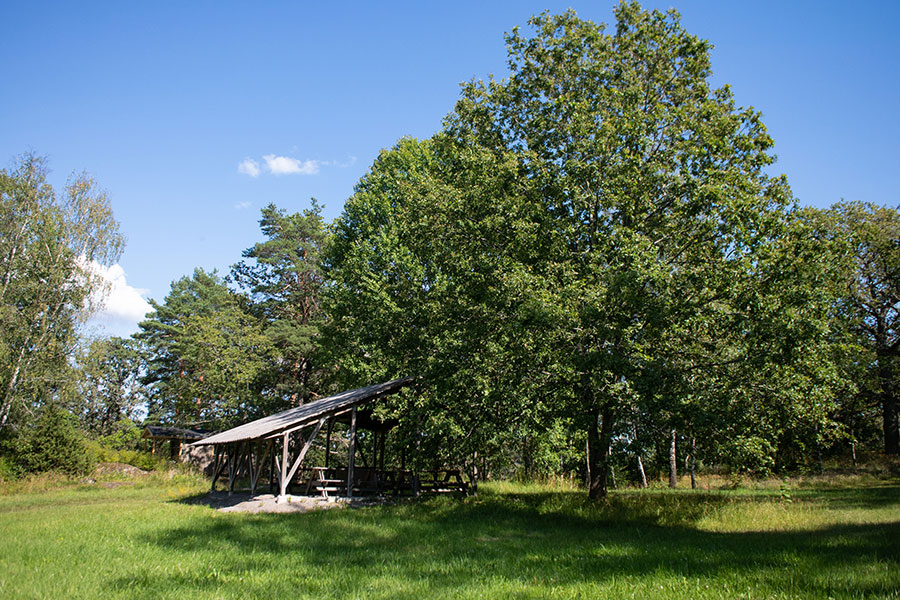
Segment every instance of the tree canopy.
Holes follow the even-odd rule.
[[[103,280],[92,267],[94,263],[111,264],[117,260],[124,244],[107,197],[87,174],[71,176],[63,193],[59,196],[47,181],[46,160],[31,153],[19,158],[13,169],[0,171],[0,427],[32,414],[39,407],[54,398],[69,369],[68,361],[78,341],[78,326],[93,312],[102,296]]]
[[[709,44],[684,31],[676,13],[645,12],[634,3],[618,5],[614,32],[578,18],[572,12],[534,17],[532,38],[515,31],[508,37],[510,78],[467,84],[443,131],[427,142],[404,141],[381,156],[351,198],[337,224],[327,273],[334,278],[332,315],[357,357],[387,357],[375,362],[417,368],[430,377],[438,406],[448,406],[458,419],[477,406],[475,426],[483,427],[491,414],[546,427],[546,418],[566,418],[589,439],[592,496],[606,494],[609,448],[620,421],[636,406],[670,412],[672,424],[699,427],[733,390],[727,383],[739,366],[745,373],[790,355],[805,336],[802,326],[759,352],[775,313],[792,310],[810,298],[786,296],[789,286],[804,284],[779,274],[791,234],[788,215],[791,197],[785,178],[768,176],[772,143],[756,110],[737,108],[728,88],[710,88]],[[748,429],[737,436],[758,445],[762,437]],[[765,394],[746,390],[751,407]]]
[[[311,207],[299,213],[289,214],[272,204],[262,209],[261,230],[268,239],[244,251],[243,257],[254,262],[243,261],[233,265],[230,277],[248,296],[250,310],[265,322],[265,334],[278,354],[277,365],[272,372],[274,392],[287,398],[294,405],[308,401],[312,392],[311,386],[316,370],[315,359],[318,331],[322,316],[320,312],[320,298],[323,279],[320,268],[320,256],[327,234],[321,214],[321,208],[313,198]]]
[[[835,307],[835,325],[850,334],[855,343],[853,355],[845,358],[847,370],[856,372],[861,404],[856,411],[875,404],[881,411],[884,451],[889,454],[900,454],[900,434],[898,430],[900,359],[900,214],[897,210],[860,202],[844,202],[824,211],[810,210],[806,215],[820,241],[841,244],[845,251],[841,260],[835,262],[839,270],[832,279],[836,284],[838,297]]]

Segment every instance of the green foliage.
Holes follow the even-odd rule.
[[[20,472],[31,474],[50,472],[58,472],[70,475],[82,475],[90,473],[94,467],[94,458],[87,447],[85,438],[75,427],[74,419],[69,413],[52,406],[46,406],[40,413],[33,425],[22,430],[15,442],[13,459]]]
[[[0,170],[0,427],[22,424],[45,398],[59,396],[58,389],[68,383],[70,357],[78,338],[77,327],[102,300],[103,283],[92,264],[108,264],[117,260],[124,243],[112,214],[108,198],[86,174],[70,177],[63,194],[59,196],[48,183],[46,160],[31,154],[20,157],[11,171]]]
[[[283,406],[278,400],[264,395],[262,383],[272,351],[271,341],[264,333],[261,321],[249,312],[244,299],[228,289],[216,272],[208,273],[198,269],[190,279],[186,277],[174,283],[163,305],[151,300],[155,311],[140,326],[142,331],[134,336],[142,343],[146,372],[141,381],[149,388],[149,419],[153,422],[162,422],[188,426],[200,424],[215,428],[237,423],[273,412],[273,408]]]
[[[272,204],[263,209],[260,224],[267,239],[244,252],[244,257],[253,260],[234,265],[229,280],[239,285],[247,295],[233,292],[217,274],[196,270],[192,278],[186,277],[172,284],[172,289],[162,304],[152,301],[155,312],[140,325],[142,331],[135,336],[143,345],[146,372],[141,381],[149,387],[150,421],[213,428],[227,427],[308,400],[316,387],[314,361],[320,320],[319,295],[323,282],[319,267],[319,254],[326,235],[320,208],[314,201],[311,209],[290,216]]]
[[[78,378],[76,388],[78,392],[69,409],[78,416],[82,428],[94,436],[106,436],[119,434],[123,428],[134,427],[132,420],[137,414],[138,409],[146,402],[146,390],[140,380],[139,374],[141,363],[138,345],[135,340],[113,337],[91,341],[87,348],[77,355]]]
[[[841,411],[854,435],[864,432],[868,414],[874,406],[881,412],[883,446],[885,453],[900,455],[900,329],[900,210],[858,202],[839,203],[828,210],[808,210],[805,215],[811,229],[822,243],[841,246],[845,251],[834,264],[838,274],[832,279],[838,287],[838,300],[835,304],[834,318],[837,326],[847,332],[852,351],[844,353],[842,367],[858,384],[858,393],[848,395]]]
[[[20,474],[11,456],[0,453],[0,484],[14,480],[18,478]]]
[[[117,439],[110,440],[105,438],[101,440],[88,442],[88,448],[97,463],[121,463],[131,465],[147,471],[165,471],[174,465],[165,458],[136,448],[130,444],[120,444]]]
[[[738,437],[722,444],[718,449],[721,462],[726,465],[730,466],[738,473],[747,473],[764,476],[771,474],[774,467],[775,450],[767,439],[756,437]]]
[[[736,107],[729,88],[710,88],[709,44],[684,31],[676,13],[645,12],[635,3],[621,3],[615,10],[617,22],[612,32],[569,13],[534,17],[532,38],[515,31],[508,37],[510,79],[467,84],[443,131],[427,142],[405,139],[381,154],[346,204],[325,258],[329,317],[326,340],[343,381],[359,382],[415,373],[425,382],[414,401],[394,400],[409,427],[450,445],[457,461],[515,431],[521,439],[539,438],[561,420],[589,440],[591,495],[604,495],[608,482],[608,452],[613,440],[626,436],[648,441],[671,429],[686,429],[706,443],[708,455],[728,460],[735,468],[767,471],[780,439],[799,431],[828,428],[833,390],[841,386],[825,347],[828,297],[816,291],[824,260],[804,261],[815,254],[789,210],[790,192],[783,177],[769,177],[772,143],[757,111]],[[727,452],[717,452],[715,444],[732,440],[755,440]]]
[[[114,450],[137,450],[141,440],[141,431],[132,419],[121,419],[114,424],[109,434],[99,437],[97,440],[101,446]]]

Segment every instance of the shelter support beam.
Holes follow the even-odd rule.
[[[349,455],[347,477],[347,497],[352,498],[353,479],[355,462],[355,455],[357,432],[357,407],[354,403],[352,410],[351,417],[351,424],[349,446]]]
[[[236,443],[228,444],[228,451],[227,449],[226,459],[228,462],[228,476],[229,480],[228,487],[228,495],[232,494],[234,490],[234,484],[237,472],[239,451]]]
[[[279,499],[284,498],[286,494],[287,484],[288,455],[290,438],[290,433],[285,433],[282,437],[282,455],[279,467],[279,480],[280,488]]]
[[[295,460],[287,477],[287,481],[291,481],[302,463],[315,438],[318,434],[326,420],[325,418],[321,418],[315,428],[312,432]]]
[[[211,486],[211,492],[215,492],[215,486],[222,469],[221,460],[221,449],[219,445],[214,445],[214,457],[213,472]]]
[[[333,416],[328,419],[328,425],[326,434],[325,455],[325,466],[327,469],[330,465],[331,445],[331,439],[334,423],[334,418]]]

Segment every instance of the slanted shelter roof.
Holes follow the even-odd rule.
[[[344,392],[250,422],[197,441],[191,445],[207,445],[222,444],[271,437],[325,417],[332,416],[349,409],[354,405],[392,394],[416,381],[414,377],[407,377]]]
[[[193,440],[200,440],[208,434],[202,432],[174,427],[162,426],[146,426],[142,436],[143,438],[156,439],[170,439]]]

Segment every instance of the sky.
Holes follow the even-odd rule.
[[[452,109],[462,82],[507,74],[504,34],[543,10],[558,13],[570,8],[593,22],[613,23],[613,0],[559,2],[551,0],[424,2],[43,2],[0,2],[2,78],[0,101],[0,166],[8,167],[25,151],[49,157],[52,184],[60,190],[71,173],[88,171],[108,193],[128,245],[118,264],[98,266],[113,285],[106,311],[92,321],[99,333],[126,335],[134,331],[151,298],[163,301],[172,283],[199,267],[225,274],[245,249],[262,240],[258,224],[260,208],[272,203],[292,213],[308,207],[313,196],[324,206],[325,219],[332,221],[382,148],[391,148],[403,135],[424,138],[434,134]],[[739,105],[760,109],[779,158],[772,174],[786,174],[799,204],[826,207],[845,198],[898,207],[897,177],[900,172],[900,33],[900,1],[644,1],[644,8],[678,9],[686,30],[712,43],[713,84],[731,86]]]

